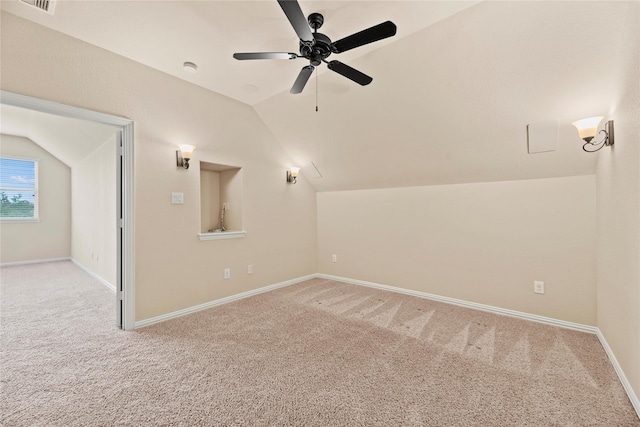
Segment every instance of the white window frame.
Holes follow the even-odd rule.
[[[15,160],[28,162],[32,162],[34,165],[34,170],[35,184],[33,189],[34,195],[34,217],[0,217],[0,222],[40,222],[39,215],[39,159],[19,157],[12,156],[0,155],[1,159]],[[31,190],[31,188],[18,188],[2,186],[0,182],[0,191],[18,191]]]

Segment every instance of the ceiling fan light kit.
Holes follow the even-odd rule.
[[[315,68],[325,62],[329,69],[363,86],[371,83],[373,79],[369,76],[337,60],[328,61],[327,58],[332,54],[339,54],[348,50],[381,40],[395,35],[397,28],[393,22],[387,21],[356,33],[334,42],[327,36],[316,31],[324,24],[324,17],[319,13],[312,13],[306,19],[297,0],[277,0],[300,40],[299,45],[299,54],[282,52],[234,53],[233,58],[240,60],[277,59],[290,59],[305,58],[310,63],[302,68],[289,93],[296,94],[301,93]]]

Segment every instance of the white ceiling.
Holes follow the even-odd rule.
[[[275,51],[296,52],[299,44],[295,33],[276,1],[58,1],[53,17],[20,4],[17,0],[2,0],[2,9],[253,106],[263,121],[318,191],[523,179],[594,174],[598,154],[583,154],[580,141],[570,122],[588,116],[609,114],[613,100],[611,93],[621,55],[625,55],[622,37],[629,5],[625,2],[499,1],[467,2],[445,1],[300,1],[303,13],[322,12],[326,21],[320,31],[335,40],[390,19],[398,26],[397,36],[335,56],[341,61],[373,77],[373,82],[364,88],[322,67],[317,79],[314,74],[300,96],[287,93],[305,60],[234,61],[233,52]],[[527,151],[527,123],[559,121],[558,151],[529,155]],[[187,74],[181,69],[184,60],[198,63],[198,74]],[[315,112],[317,85],[319,111]],[[320,170],[320,178],[311,162]]]
[[[251,105],[290,88],[302,66],[307,65],[304,59],[293,61],[261,61],[241,62],[232,58],[233,53],[268,51],[298,52],[299,39],[276,0],[244,1],[152,1],[114,1],[58,0],[52,16],[14,0],[2,0],[2,9],[149,66]],[[324,14],[325,22],[320,31],[328,35],[335,41],[356,32],[391,19],[398,24],[397,40],[479,2],[475,1],[431,2],[427,1],[396,2],[392,1],[302,1],[301,7],[306,16],[314,11]],[[340,56],[344,63],[392,41],[388,40],[354,50]],[[194,75],[185,73],[182,66],[185,61],[196,62],[200,71]]]
[[[115,126],[79,119],[59,116],[3,104],[0,107],[0,130],[1,134],[13,135],[27,138],[33,141],[69,167],[73,167],[105,143],[109,141],[120,128]]]

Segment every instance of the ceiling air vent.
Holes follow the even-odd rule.
[[[53,15],[55,3],[56,0],[19,0],[19,2],[45,12],[49,14]]]

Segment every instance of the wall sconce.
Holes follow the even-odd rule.
[[[603,130],[598,131],[598,127],[603,118],[600,116],[598,117],[591,117],[576,121],[572,123],[578,130],[580,138],[587,142],[583,146],[583,150],[587,152],[594,152],[599,150],[605,146],[614,146],[614,134],[613,119],[606,122]],[[600,134],[604,134],[598,141],[592,142],[595,136]],[[588,149],[587,147],[597,147],[594,149]]]
[[[185,169],[189,169],[189,160],[191,159],[193,151],[195,147],[191,145],[184,144],[179,146],[180,149],[176,151],[177,167],[181,167]]]
[[[298,167],[291,167],[286,173],[286,178],[288,183],[292,184],[296,184],[298,175],[299,169]]]

